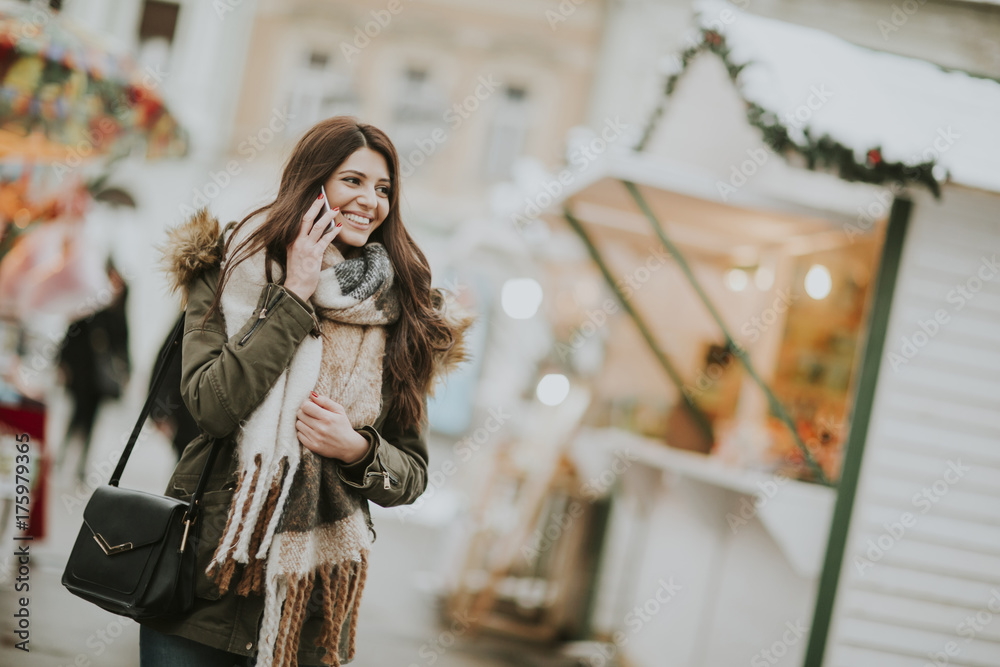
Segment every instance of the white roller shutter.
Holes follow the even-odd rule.
[[[824,667],[923,667],[930,665],[997,667],[1000,663],[1000,271],[994,264],[1000,257],[1000,195],[948,187],[941,202],[921,198],[915,202],[901,261],[856,497],[824,662]]]

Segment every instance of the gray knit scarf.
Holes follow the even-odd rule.
[[[295,426],[297,410],[313,390],[343,405],[353,428],[374,423],[381,411],[382,360],[386,339],[385,326],[399,319],[400,307],[389,258],[383,244],[369,241],[358,256],[347,260],[331,242],[324,254],[318,288],[310,300],[319,319],[321,336],[307,336],[298,346],[290,364],[236,434],[240,474],[223,537],[206,572],[227,592],[237,564],[245,566],[235,592],[240,595],[264,592],[265,606],[258,639],[258,667],[294,667],[303,622],[314,587],[321,588],[323,625],[317,643],[325,648],[327,664],[340,665],[338,650],[342,627],[350,611],[348,654],[353,659],[357,616],[366,575],[370,542],[366,500],[339,479],[336,460],[316,455],[299,443]],[[261,292],[265,289],[264,254],[262,250],[236,265],[220,299],[228,337],[236,335],[256,311]],[[229,248],[235,248],[264,218],[258,215],[238,230]]]

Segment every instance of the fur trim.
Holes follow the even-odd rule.
[[[218,219],[204,207],[193,214],[184,222],[168,231],[165,244],[157,247],[162,256],[161,263],[162,270],[166,273],[171,293],[181,291],[183,300],[186,305],[187,287],[207,270],[221,264],[223,252],[223,245],[220,241],[221,231]]]

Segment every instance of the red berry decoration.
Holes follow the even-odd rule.
[[[705,41],[714,46],[718,46],[721,42],[721,36],[717,32],[713,31],[707,31],[705,34]]]
[[[881,163],[882,159],[881,152],[877,149],[870,149],[867,154],[867,160],[870,166],[876,166]]]

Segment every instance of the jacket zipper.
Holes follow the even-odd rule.
[[[394,476],[389,473],[381,459],[382,458],[378,458],[378,462],[382,468],[382,472],[371,472],[367,473],[366,477],[379,476],[383,477],[383,489],[390,490],[392,484],[399,485],[399,481]]]
[[[240,346],[244,345],[265,318],[269,310],[272,310],[278,303],[284,295],[283,291],[280,292],[270,304],[266,302],[271,290],[271,286],[269,283],[265,294],[264,305],[259,314],[257,320],[248,332],[240,339]]]

